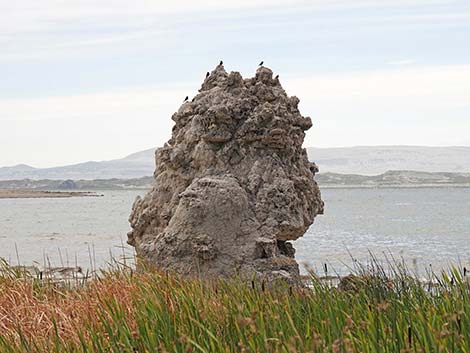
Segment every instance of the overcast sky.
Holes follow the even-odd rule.
[[[365,145],[470,145],[470,2],[466,0],[316,0],[298,1],[276,0],[241,0],[231,1],[209,0],[168,1],[158,0],[0,0],[0,166],[23,163],[42,167],[116,158],[144,149],[161,145],[169,138],[172,122],[169,117],[179,106],[186,95],[195,95],[206,73],[223,58],[227,71],[239,71],[245,76],[252,76],[261,60],[278,75],[288,94],[299,96],[301,112],[314,120],[314,126],[308,133],[305,145],[319,147]]]

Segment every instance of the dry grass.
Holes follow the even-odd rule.
[[[69,288],[56,284],[45,285],[39,282],[23,278],[4,278],[0,283],[0,336],[8,337],[19,343],[21,338],[29,341],[33,340],[40,345],[52,341],[58,333],[62,340],[79,343],[78,333],[85,327],[93,328],[97,326],[101,316],[106,315],[104,308],[106,303],[112,300],[128,310],[129,318],[131,318],[133,309],[131,295],[137,291],[136,282],[130,281],[130,277],[123,275],[108,276],[102,279],[93,281],[84,286],[76,288]],[[84,332],[86,337],[88,332]]]
[[[0,275],[0,353],[33,352],[219,352],[470,352],[470,283],[456,270],[439,276],[437,284],[431,288],[427,288],[403,272],[395,272],[391,278],[382,271],[354,278],[353,290],[340,290],[314,280],[312,289],[294,289],[281,286],[264,291],[260,284],[244,283],[240,280],[212,282],[185,280],[152,271],[137,273],[127,270],[116,270],[78,287],[68,287],[24,277],[12,273]]]

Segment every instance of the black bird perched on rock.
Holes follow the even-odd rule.
[[[183,102],[183,103],[188,101],[189,97],[187,96],[186,96]]]
[[[206,78],[208,78],[210,74],[208,71],[206,74]]]
[[[279,79],[279,75],[276,75],[275,78],[275,80],[278,80]]]
[[[221,60],[219,64],[219,65],[223,65],[223,61]]]
[[[264,63],[264,61],[261,61],[259,65],[260,66],[262,66]]]

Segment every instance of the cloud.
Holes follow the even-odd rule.
[[[104,0],[97,1],[93,0],[43,0],[39,2],[34,0],[11,1],[1,0],[2,11],[0,15],[0,32],[8,33],[28,32],[32,30],[53,29],[58,25],[65,24],[75,21],[93,22],[97,19],[129,18],[142,16],[146,18],[158,15],[174,15],[178,14],[211,11],[222,11],[281,6],[286,5],[292,5],[306,1],[304,0],[258,0],[254,1],[250,0],[225,1],[211,0],[180,0],[170,1],[156,0],[152,1]]]
[[[284,81],[287,91],[300,97],[301,101],[300,107],[303,114],[313,116],[314,126],[307,136],[306,144],[310,146],[340,146],[397,144],[448,145],[460,144],[468,139],[466,131],[470,131],[470,121],[467,116],[470,109],[470,65],[459,66],[405,67],[401,69],[342,74],[317,75],[303,78],[293,78]]]
[[[133,27],[140,24],[146,25],[162,21],[166,22],[172,19],[181,21],[181,16],[199,14],[209,14],[218,18],[236,15],[244,11],[266,11],[276,9],[288,13],[304,9],[327,10],[335,11],[339,10],[384,9],[389,7],[400,8],[410,8],[421,6],[424,11],[417,14],[387,13],[376,19],[372,17],[368,20],[387,21],[394,21],[399,18],[414,21],[434,21],[442,18],[449,20],[468,19],[469,14],[458,10],[450,11],[434,7],[454,3],[457,9],[466,4],[462,1],[438,0],[382,0],[379,6],[375,0],[246,0],[229,0],[225,1],[213,0],[177,0],[171,1],[155,0],[151,1],[139,0],[133,2],[126,0],[43,0],[39,1],[33,0],[12,1],[0,0],[0,35],[36,34],[42,32],[49,34],[74,26],[80,26],[86,30],[90,25],[101,24],[105,26],[112,24],[119,24]],[[359,15],[355,12],[352,18],[360,18],[367,16],[366,12]]]
[[[106,51],[132,53],[137,48],[152,46],[164,49],[171,48],[171,43],[188,33],[199,31],[208,38],[215,33],[240,32],[249,28],[258,31],[266,30],[265,38],[276,32],[276,26],[295,27],[299,18],[299,14],[308,13],[312,15],[307,18],[317,30],[308,33],[309,37],[325,38],[322,28],[328,29],[329,37],[334,36],[334,32],[350,33],[351,29],[373,33],[386,29],[401,28],[405,25],[426,24],[435,28],[445,24],[467,23],[470,18],[470,13],[464,10],[465,3],[461,1],[437,0],[382,0],[378,6],[375,0],[230,0],[226,1],[210,0],[178,0],[174,1],[148,0],[129,1],[125,0],[43,0],[39,1],[29,0],[14,1],[0,0],[0,48],[0,60],[8,63],[20,60],[35,60],[47,58],[55,61],[62,56],[87,58],[97,51],[100,56]],[[260,37],[244,37],[244,43],[255,40],[262,45]],[[271,22],[261,21],[271,17]],[[292,35],[289,30],[284,36]],[[251,17],[254,21],[245,21]],[[200,29],[205,25],[210,28]]]
[[[470,65],[444,65],[440,66],[417,67],[388,70],[371,71],[352,73],[330,74],[324,75],[320,74],[304,78],[295,78],[288,80],[288,88],[292,87],[293,90],[304,92],[316,100],[321,99],[330,101],[335,100],[340,96],[342,100],[353,101],[370,101],[375,98],[384,98],[392,100],[396,98],[405,99],[409,101],[415,101],[425,102],[431,105],[438,103],[465,105],[470,102]],[[432,98],[437,98],[437,102],[428,100]]]
[[[417,63],[417,61],[412,59],[406,59],[408,60],[404,60],[392,61],[388,62],[389,65],[403,66],[408,65],[412,65]]]
[[[0,99],[0,127],[0,141],[13,153],[1,153],[0,158],[0,166],[24,163],[42,167],[82,162],[86,160],[101,160],[117,158],[139,150],[163,144],[170,137],[172,124],[171,115],[177,109],[188,92],[196,92],[197,86],[188,82],[165,87],[150,87],[129,89],[122,91],[38,98]]]
[[[83,50],[105,47],[115,49],[119,44],[134,45],[139,40],[141,46],[150,45],[160,47],[167,43],[168,31],[187,30],[196,15],[215,18],[233,15],[233,11],[239,13],[244,10],[289,5],[303,2],[282,0],[272,1],[264,0],[250,1],[246,0],[230,1],[216,1],[212,0],[192,1],[142,1],[104,0],[100,1],[80,0],[45,0],[40,2],[31,0],[11,1],[0,0],[0,48],[0,59],[10,61],[22,59],[50,57],[56,58],[61,54],[69,54],[74,49]],[[77,51],[73,55],[84,55]]]
[[[2,113],[0,121],[35,121],[64,119],[78,117],[81,121],[95,118],[108,119],[114,120],[122,116],[135,115],[141,112],[155,111],[163,107],[170,106],[178,102],[186,90],[166,88],[166,89],[158,89],[149,88],[143,89],[128,90],[123,92],[86,94],[71,96],[56,96],[40,98],[6,99],[0,101],[0,110]]]

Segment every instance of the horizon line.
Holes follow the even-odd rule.
[[[343,149],[366,148],[470,148],[470,145],[446,145],[442,146],[438,145],[413,145],[409,144],[401,145],[364,145],[342,146],[322,147],[308,146],[302,147],[308,149]],[[152,147],[144,149],[138,151],[127,154],[122,157],[118,158],[107,159],[97,160],[87,160],[80,162],[73,162],[69,164],[65,164],[55,165],[43,167],[36,167],[26,163],[19,163],[12,165],[8,165],[0,166],[0,169],[9,168],[13,168],[21,166],[27,167],[35,169],[48,169],[66,167],[74,166],[87,163],[99,163],[104,162],[121,160],[133,155],[151,150],[155,150],[161,147]]]

